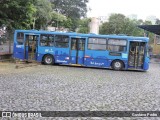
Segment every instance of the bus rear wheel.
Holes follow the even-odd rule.
[[[54,64],[54,59],[52,55],[45,55],[43,60],[45,65],[50,65]]]
[[[119,60],[116,60],[112,62],[112,69],[117,70],[121,70],[125,67],[124,66],[123,62]]]

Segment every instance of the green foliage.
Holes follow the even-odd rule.
[[[47,26],[49,21],[50,22],[52,18],[52,4],[47,0],[36,0],[34,3],[34,4],[36,8],[36,13],[34,15],[35,23],[35,27],[39,29],[45,29]]]
[[[112,14],[110,17],[108,22],[103,23],[100,27],[100,33],[103,34],[123,34],[137,36],[143,36],[143,30],[138,28],[137,26],[141,24],[149,24],[151,23],[147,21],[145,22],[141,21],[143,20],[131,20],[123,15],[121,14]]]
[[[30,24],[32,21],[32,14],[34,14],[36,9],[33,4],[33,0],[26,0],[28,1],[24,0],[1,0],[0,3],[0,7],[1,5],[0,10],[0,26],[4,25],[3,24],[7,26],[8,29],[16,28],[17,29],[26,29],[30,28]]]
[[[67,20],[66,16],[64,16],[64,15],[54,11],[52,13],[52,21],[63,21]]]
[[[88,3],[88,0],[50,0],[55,6],[55,10],[56,10],[60,11],[58,12],[68,17],[73,18],[77,18],[84,17],[86,15],[87,9],[87,4],[85,3]]]
[[[67,18],[69,22],[69,26],[67,23],[67,27],[70,28],[71,31],[75,31],[78,26],[79,26],[78,22],[81,17],[85,17],[86,15],[87,10],[87,6],[88,0],[50,0],[54,5],[55,9],[54,7],[54,10],[57,11],[67,17]],[[66,22],[64,25],[65,28],[66,24]]]
[[[73,24],[71,19],[69,18],[66,19],[66,20],[60,23],[60,26],[63,27],[70,29],[72,28]]]
[[[78,26],[78,22],[80,18],[81,17],[85,16],[87,11],[87,7],[86,2],[87,4],[88,0],[0,0],[0,26],[5,25],[9,29],[45,29],[48,25],[52,25],[56,26],[57,23],[59,27],[63,27],[68,28],[71,30],[75,30]]]
[[[82,33],[89,33],[89,24],[91,21],[91,19],[89,18],[83,18],[85,19],[80,19],[79,22],[79,27],[77,32]]]
[[[52,13],[52,18],[49,24],[50,25],[55,26],[53,27],[58,27],[58,28],[62,27],[70,29],[72,25],[72,20],[69,18],[68,18],[62,14],[54,11]]]
[[[112,14],[110,17],[108,22],[103,23],[100,27],[100,34],[124,34],[134,36],[144,36],[144,32],[146,32],[146,34],[149,34],[149,39],[150,37],[151,42],[153,42],[153,34],[145,31],[137,27],[139,25],[151,25],[151,22],[150,21],[136,20],[131,20],[123,15],[121,14]]]
[[[131,19],[130,21],[128,17],[127,19],[124,15],[120,14],[112,14],[110,17],[108,22],[103,23],[100,27],[100,33],[103,34],[121,34],[134,35],[137,33],[135,32],[139,29],[136,26],[136,21],[134,20],[131,21]]]
[[[0,25],[1,27],[4,23],[6,25],[8,29],[13,29],[11,28],[18,29],[29,29],[33,28],[40,29],[45,29],[45,28],[50,20],[51,20],[52,16],[52,9],[53,5],[47,0],[11,0],[1,0],[0,3],[0,18],[3,18],[1,19],[0,20]]]

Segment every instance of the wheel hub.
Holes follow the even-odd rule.
[[[115,65],[116,68],[120,68],[121,66],[122,65],[118,62],[116,62]]]
[[[52,64],[52,58],[48,56],[47,58],[46,56],[46,63],[50,64],[51,62]]]

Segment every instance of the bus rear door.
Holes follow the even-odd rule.
[[[134,41],[130,42],[129,55],[129,61],[128,59],[129,64],[129,68],[139,69],[143,69],[145,54],[145,47],[146,43],[144,42],[132,42]]]
[[[22,32],[15,32],[14,37],[14,45],[13,54],[14,58],[15,58],[19,59],[24,60],[25,56],[24,55],[24,33]]]
[[[71,41],[70,54],[70,64],[76,64],[83,65],[84,63],[85,48],[85,46],[86,38],[81,38],[71,37]]]
[[[24,43],[25,50],[24,48],[25,52],[24,50],[25,54],[25,58],[28,62],[29,61],[37,60],[38,47],[39,35],[31,34],[25,34],[25,38],[24,36],[25,40],[25,45]]]

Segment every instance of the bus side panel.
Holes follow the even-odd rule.
[[[108,52],[106,51],[90,50],[86,50],[85,54],[84,65],[87,66],[91,66],[104,67],[108,67],[108,62],[107,58]]]
[[[71,53],[70,60],[71,65],[72,64],[79,64],[83,65],[84,63],[84,51],[80,51],[72,50],[69,52]],[[78,51],[78,55],[76,57],[76,55]],[[77,62],[78,63],[76,63],[76,62]]]
[[[40,62],[44,61],[43,60],[44,55],[49,54],[53,55],[55,62],[55,63],[68,64],[70,63],[69,56],[69,48],[62,48],[48,47],[42,46],[44,47],[40,46],[39,45],[38,50],[37,61]]]
[[[38,53],[37,56],[37,60],[38,62],[42,62],[42,61],[44,54],[42,54]]]
[[[42,60],[44,55],[49,54],[54,55],[54,52],[53,47],[52,47],[38,46],[38,48],[37,52],[38,50],[37,59],[38,62],[42,62],[44,60]]]
[[[128,67],[128,56],[127,58],[125,57],[124,59],[123,55],[119,56],[114,56],[108,55],[108,66],[106,67],[111,67],[112,66],[112,62],[115,60],[121,60],[124,64],[125,68],[123,69],[127,69]],[[122,52],[122,54],[123,54],[123,53]]]
[[[55,48],[55,54],[54,59],[55,57],[55,63],[65,64],[69,64],[70,62],[70,61],[69,57],[70,59],[69,54],[69,50],[70,52],[69,48]]]
[[[14,44],[14,48],[13,53],[14,58],[23,59],[25,58],[24,47],[24,45],[18,45]]]
[[[14,59],[15,58],[24,60],[25,58],[24,45],[24,43],[22,40],[23,43],[19,44],[18,45],[17,38],[17,33],[19,32],[15,31],[14,36],[14,41],[13,54]],[[22,39],[24,39],[23,37]]]
[[[82,64],[83,66],[84,62],[84,53],[86,52],[82,51],[78,51],[78,64]]]
[[[149,57],[145,57],[144,65],[143,68],[144,70],[148,70],[149,68],[149,64],[150,60]]]
[[[76,50],[71,50],[70,53],[71,54],[70,57],[70,61],[72,64],[76,64],[76,58],[77,60],[76,56],[77,52]]]
[[[84,65],[87,66],[100,67],[107,67],[108,65],[107,59],[103,59],[89,58],[85,58],[84,61]]]
[[[37,60],[38,62],[42,62],[43,60],[44,55],[51,54],[49,55],[53,55],[55,62],[55,63],[68,64],[69,64],[70,60],[69,62],[69,48],[60,48],[50,47],[46,47],[42,46],[44,47],[39,46],[38,50],[38,54],[37,57],[38,55]]]

